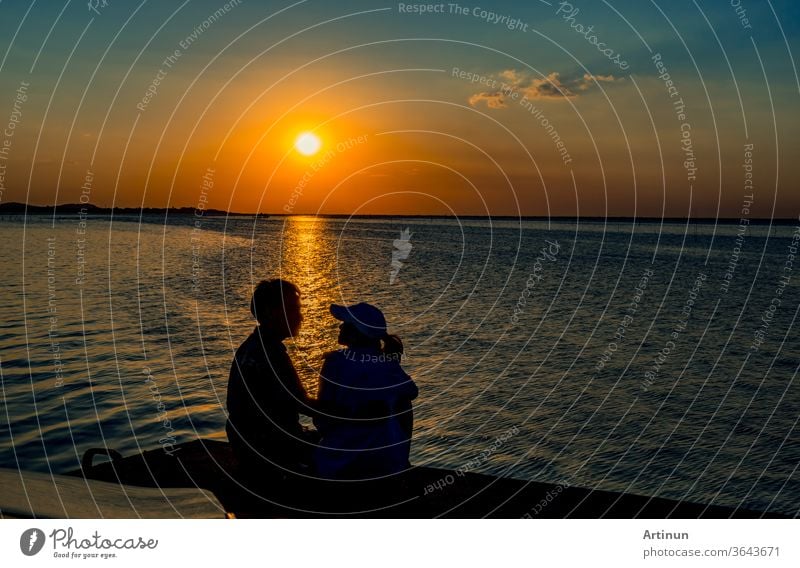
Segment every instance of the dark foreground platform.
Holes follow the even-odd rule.
[[[461,518],[757,518],[777,518],[781,515],[635,495],[571,487],[470,473],[460,475],[454,471],[424,467],[414,467],[400,477],[388,480],[364,482],[324,482],[303,476],[283,477],[269,480],[249,481],[239,471],[230,447],[226,442],[200,439],[177,446],[171,456],[160,449],[92,465],[90,455],[82,470],[70,474],[95,480],[119,483],[131,486],[169,488],[202,488],[214,494],[226,513],[237,518],[316,517],[430,518],[442,517]]]

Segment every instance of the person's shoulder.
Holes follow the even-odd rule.
[[[413,379],[398,363],[396,369],[396,374],[400,382],[409,382],[414,383]]]
[[[257,335],[254,331],[244,339],[237,349],[235,353],[235,358],[240,361],[240,362],[249,357],[253,353]]]
[[[413,378],[404,370],[399,361],[394,361],[386,366],[393,385],[403,385],[408,384],[415,385]]]
[[[348,353],[346,349],[338,349],[334,350],[328,351],[323,354],[323,363],[328,366],[337,366],[346,365],[350,359],[348,356]]]
[[[269,364],[268,361],[285,356],[286,351],[282,343],[274,341],[260,333],[257,327],[242,343],[237,350],[235,356],[236,361],[241,365],[245,367],[262,367]]]
[[[392,359],[384,359],[379,357],[368,366],[372,375],[379,379],[385,386],[393,386],[410,380],[410,376],[407,375],[400,365],[399,361]]]

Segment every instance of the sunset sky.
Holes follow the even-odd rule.
[[[3,0],[0,4],[0,202],[74,203],[83,198],[101,206],[208,207],[240,212],[289,213],[738,217],[749,192],[746,174],[752,165],[753,217],[796,217],[800,212],[800,164],[796,142],[800,134],[800,87],[796,67],[800,5],[793,1],[735,1],[645,1],[505,2],[426,4],[371,1],[123,1],[61,2]],[[293,144],[302,132],[313,132],[322,144],[317,154],[303,155]]]

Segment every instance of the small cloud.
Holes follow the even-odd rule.
[[[597,84],[603,82],[612,83],[625,80],[622,78],[617,78],[612,75],[598,75],[584,74],[582,80],[579,81],[577,88],[582,91],[585,91]]]
[[[559,72],[552,72],[542,79],[532,79],[527,86],[521,86],[517,85],[528,99],[575,97],[575,93],[564,83],[561,81]]]
[[[624,81],[624,77],[622,78],[616,78],[612,75],[594,75],[584,74],[584,79],[589,80],[593,79],[600,82],[609,82]]]
[[[512,69],[506,69],[495,75],[502,85],[500,91],[476,93],[469,98],[470,106],[476,106],[482,102],[486,104],[488,108],[507,108],[506,97],[513,92],[519,92],[528,99],[552,99],[557,100],[577,97],[602,83],[613,83],[625,80],[611,75],[594,75],[586,73],[579,77],[572,77],[564,79],[559,72],[552,72],[544,77],[532,77],[525,72]]]
[[[503,71],[499,74],[500,78],[504,79],[510,83],[508,84],[516,84],[520,82],[521,78],[519,72],[513,69],[508,69]]]
[[[499,92],[483,92],[471,96],[469,99],[469,104],[475,108],[480,102],[484,102],[488,108],[492,108],[496,109],[501,108],[507,108],[503,94]]]

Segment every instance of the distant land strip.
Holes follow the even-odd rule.
[[[290,214],[280,213],[254,213],[232,212],[214,209],[206,209],[199,211],[193,207],[159,208],[116,207],[112,208],[100,207],[93,204],[81,204],[69,203],[58,205],[37,205],[14,202],[0,203],[0,215],[45,215],[56,216],[82,213],[100,216],[174,216],[231,217],[306,217],[310,216],[337,219],[343,218],[364,219],[374,218],[433,219],[496,220],[555,221],[581,221],[619,223],[626,222],[651,223],[736,224],[740,221],[739,217],[724,218],[702,217],[695,218],[675,217],[585,216],[519,216],[497,215],[499,216],[408,214],[363,214],[353,215],[344,213],[336,214],[301,213]],[[759,225],[791,225],[797,223],[798,217],[779,218],[750,218],[748,223]]]

